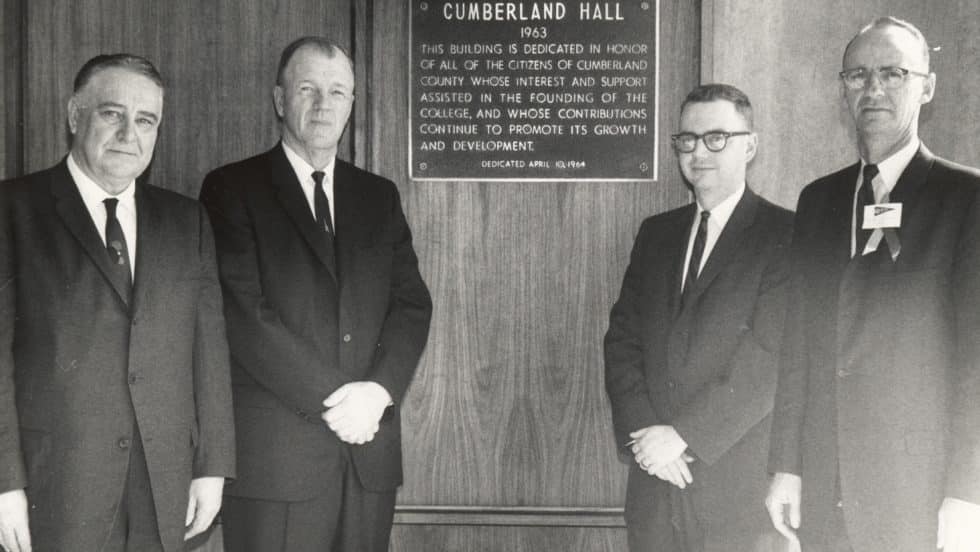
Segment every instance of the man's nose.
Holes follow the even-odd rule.
[[[121,122],[118,130],[117,131],[117,139],[122,142],[130,142],[135,140],[135,126],[134,122],[128,119],[126,119]]]

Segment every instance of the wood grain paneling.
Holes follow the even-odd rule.
[[[624,529],[597,528],[549,528],[525,527],[520,529],[490,526],[464,526],[460,527],[438,526],[395,526],[392,536],[391,552],[451,551],[481,552],[548,551],[575,552],[617,552],[626,550],[626,537]]]
[[[636,229],[643,218],[689,201],[666,137],[676,128],[678,103],[698,79],[699,48],[697,2],[661,2],[660,179],[657,183],[410,182],[407,178],[407,93],[408,3],[389,3],[374,11],[371,114],[367,118],[375,123],[369,168],[393,178],[399,184],[426,280],[432,289],[435,308],[429,344],[404,405],[406,483],[399,494],[399,520],[405,521],[413,505],[622,507],[626,468],[617,461],[603,382],[601,344],[611,306],[620,285]],[[625,550],[623,529],[581,529],[444,527],[398,526],[393,536],[393,550]]]
[[[924,107],[920,119],[920,137],[936,154],[967,164],[980,166],[980,116],[979,74],[972,69],[980,65],[980,4],[972,0],[925,2],[913,0],[829,0],[818,2],[767,0],[748,2],[737,0],[703,0],[705,27],[713,29],[711,44],[704,52],[705,81],[729,82],[747,91],[755,107],[757,129],[760,133],[760,148],[749,174],[749,182],[764,195],[792,208],[802,187],[815,178],[857,161],[853,125],[842,103],[838,78],[844,46],[862,25],[881,15],[895,15],[918,26],[932,46],[942,47],[932,55],[932,69],[937,75],[937,91],[933,102]]]
[[[350,47],[351,4],[344,0],[295,0],[284,4],[257,0],[208,2],[191,1],[169,2],[117,0],[56,0],[26,3],[27,40],[24,91],[31,98],[26,113],[27,170],[37,170],[55,163],[67,152],[66,111],[72,80],[82,63],[96,54],[124,51],[145,56],[157,66],[167,82],[164,115],[151,172],[153,183],[196,197],[203,176],[214,167],[259,153],[272,146],[279,137],[278,123],[271,100],[279,54],[288,42],[305,34],[325,34]],[[345,139],[341,156],[350,157],[350,147]]]
[[[21,0],[11,0],[0,3],[0,63],[2,63],[3,78],[0,82],[0,180],[18,175],[22,172],[23,150],[21,137],[22,97],[22,47],[23,36],[21,23],[23,8]]]

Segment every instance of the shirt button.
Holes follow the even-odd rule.
[[[342,338],[345,343],[349,343],[350,342],[352,338],[350,334],[348,333],[349,334],[344,334],[343,338]]]
[[[127,438],[120,438],[117,443],[117,445],[120,449],[125,450],[129,449],[130,445],[130,440]]]

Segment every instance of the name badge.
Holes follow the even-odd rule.
[[[902,203],[882,203],[880,204],[869,205],[864,207],[863,229],[892,228],[900,228],[901,223]]]

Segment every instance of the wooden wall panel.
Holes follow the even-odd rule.
[[[626,550],[626,540],[624,531],[609,529],[558,528],[527,527],[519,530],[503,527],[470,526],[458,527],[436,526],[396,526],[392,535],[391,552],[447,551],[484,552],[540,551],[583,552],[613,552]]]
[[[373,123],[368,167],[395,180],[400,187],[424,275],[432,291],[435,308],[429,344],[403,407],[406,481],[399,495],[400,512],[395,523],[407,521],[406,506],[417,505],[524,507],[576,506],[584,510],[623,506],[626,471],[616,457],[607,398],[603,386],[601,345],[610,309],[620,285],[636,229],[643,218],[690,201],[666,138],[677,126],[677,106],[699,76],[698,2],[662,1],[661,5],[660,178],[657,183],[421,182],[408,180],[407,66],[409,1],[374,4],[371,111],[367,119]],[[472,527],[454,526],[397,525],[392,550],[625,550],[623,528]],[[526,525],[548,524],[530,515]]]
[[[2,63],[2,80],[0,80],[0,181],[20,174],[23,154],[20,126],[22,112],[21,105],[22,76],[21,71],[22,36],[21,19],[23,10],[20,0],[0,2],[0,63]]]
[[[83,62],[97,54],[124,51],[146,56],[159,68],[167,83],[163,121],[151,171],[153,183],[196,197],[203,176],[214,167],[270,149],[280,135],[271,97],[279,53],[289,41],[306,34],[328,34],[344,45],[351,45],[351,6],[347,0],[307,0],[278,3],[248,0],[158,2],[151,0],[54,0],[25,3],[27,28],[25,92],[31,99],[26,111],[26,171],[39,170],[55,163],[67,152],[66,108],[74,75]],[[345,139],[341,155],[350,158],[350,149]]]
[[[703,54],[704,81],[728,82],[746,90],[755,106],[757,127],[761,140],[759,153],[749,173],[750,183],[768,197],[792,208],[802,187],[811,180],[858,160],[852,124],[842,102],[838,77],[844,46],[862,25],[881,15],[895,15],[918,26],[932,46],[941,46],[941,51],[932,53],[932,70],[937,73],[937,91],[933,102],[924,107],[920,121],[920,137],[937,154],[965,164],[980,166],[980,116],[979,74],[971,69],[980,65],[980,4],[972,0],[929,1],[905,0],[828,0],[819,2],[768,0],[745,2],[737,0],[703,0],[704,27],[711,30]]]

